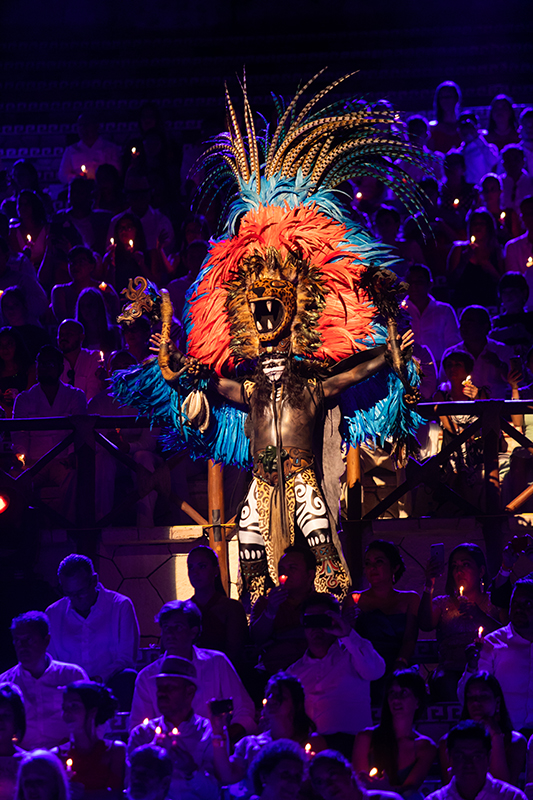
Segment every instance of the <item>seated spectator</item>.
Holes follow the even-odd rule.
[[[533,194],[533,176],[529,175],[524,168],[525,164],[524,152],[520,145],[514,144],[510,144],[503,149],[501,154],[503,169],[502,181],[503,195],[502,204],[505,209],[512,209],[518,213],[523,199]]]
[[[16,800],[56,800],[69,800],[71,795],[69,785],[64,766],[56,755],[46,750],[39,749],[25,755],[19,771],[15,796]]]
[[[48,616],[42,612],[31,611],[13,619],[11,627],[14,645],[18,661],[17,665],[0,675],[0,683],[16,684],[23,696],[26,713],[26,731],[20,742],[24,749],[30,750],[37,747],[53,747],[68,739],[68,729],[61,716],[63,686],[75,680],[87,680],[87,675],[81,667],[75,664],[56,661],[46,652],[50,641]]]
[[[156,689],[158,716],[134,727],[128,739],[128,752],[132,753],[136,748],[147,744],[158,745],[169,751],[174,763],[169,797],[175,800],[185,797],[201,800],[216,800],[220,793],[215,777],[209,778],[214,772],[214,759],[211,722],[193,711],[193,701],[200,683],[193,662],[177,656],[166,656],[159,665],[159,669],[152,679]]]
[[[46,310],[48,303],[47,296],[35,276],[31,277],[19,271],[12,268],[12,259],[10,255],[9,247],[5,239],[0,236],[0,293],[11,287],[16,287],[23,293],[29,316],[35,325]]]
[[[305,756],[300,747],[290,740],[280,739],[264,748],[256,757],[250,766],[249,777],[255,791],[255,800],[298,800],[305,770]]]
[[[142,316],[134,320],[131,324],[121,326],[126,349],[136,361],[137,363],[141,363],[147,358],[151,357],[152,353],[150,349],[151,325],[146,317]]]
[[[461,143],[461,138],[458,129],[458,115],[461,104],[461,91],[458,85],[452,81],[445,81],[435,88],[434,105],[435,120],[430,123],[430,137],[428,143],[428,149],[446,154],[450,149],[458,147]]]
[[[352,762],[360,780],[369,788],[391,789],[404,797],[419,798],[423,797],[419,790],[428,774],[437,751],[435,743],[429,738],[418,733],[414,727],[415,721],[421,717],[426,707],[427,695],[426,685],[418,672],[407,670],[395,671],[390,679],[384,697],[380,722],[377,726],[363,730],[356,735]],[[369,771],[374,767],[379,771],[375,777],[369,776]]]
[[[17,199],[21,191],[28,190],[37,194],[43,203],[47,216],[53,212],[53,206],[50,196],[40,188],[38,173],[34,165],[31,161],[24,159],[19,159],[13,163],[10,176],[10,181],[13,192],[12,196],[2,202],[2,211],[6,214],[8,218],[15,218],[17,215]]]
[[[38,269],[46,251],[49,227],[43,202],[36,193],[28,190],[23,190],[19,195],[17,201],[17,215],[19,222],[11,226],[9,242],[11,249],[17,253],[24,253],[30,260],[34,267]]]
[[[517,129],[518,126],[512,99],[504,94],[498,94],[493,99],[491,103],[488,124],[488,132],[486,137],[486,141],[497,146],[499,152],[507,145],[513,143],[519,143],[520,139]]]
[[[144,745],[137,748],[130,753],[129,760],[129,784],[126,790],[126,797],[130,800],[167,800],[170,787],[173,768],[172,758],[167,750],[155,745]]]
[[[520,115],[518,132],[523,150],[526,168],[529,175],[533,177],[533,108],[529,106],[523,109]]]
[[[108,211],[93,208],[93,183],[82,177],[78,177],[73,179],[68,188],[68,207],[55,215],[53,223],[55,229],[60,228],[73,246],[82,246],[103,256],[108,245],[107,233],[111,217]]]
[[[190,213],[185,218],[182,224],[180,232],[180,249],[176,254],[170,256],[170,260],[173,266],[173,271],[177,276],[178,279],[185,276],[190,269],[185,262],[185,254],[189,246],[195,242],[203,241],[208,243],[210,236],[210,230],[206,218],[201,214]]]
[[[253,733],[255,729],[255,710],[252,702],[229,660],[223,653],[199,648],[193,644],[201,632],[201,613],[190,600],[182,601],[175,600],[163,605],[157,619],[161,627],[161,650],[163,654],[160,658],[140,671],[137,677],[130,718],[130,729],[146,718],[153,719],[158,713],[156,685],[153,679],[161,670],[166,656],[175,656],[192,661],[197,675],[197,690],[194,697],[193,706],[195,713],[208,718],[208,704],[211,699],[233,698],[233,710],[232,723],[229,728],[230,737],[235,741],[246,733]]]
[[[183,262],[186,273],[183,277],[170,281],[167,287],[173,307],[175,316],[181,318],[184,306],[186,295],[190,288],[197,278],[207,255],[208,245],[207,241],[194,241],[186,247],[183,256]]]
[[[93,209],[106,211],[113,217],[125,211],[127,207],[126,199],[123,190],[123,181],[117,168],[110,164],[102,164],[96,169],[95,180],[95,196],[93,204]]]
[[[484,390],[488,398],[504,398],[508,392],[506,377],[508,372],[512,350],[506,346],[488,337],[491,326],[490,317],[486,309],[478,305],[473,305],[464,309],[460,318],[460,333],[463,340],[460,344],[446,350],[443,355],[439,377],[442,381],[446,380],[444,366],[445,358],[453,352],[454,356],[458,350],[468,353],[473,359],[474,363],[470,374],[472,383],[477,387]]]
[[[70,283],[54,286],[51,295],[51,305],[55,318],[58,323],[65,319],[73,319],[76,312],[76,306],[79,296],[84,289],[91,288],[99,289],[105,302],[109,316],[114,321],[119,313],[120,301],[112,285],[97,282],[93,276],[97,263],[94,254],[90,249],[83,246],[74,246],[68,254],[68,268],[71,279]]]
[[[64,763],[70,758],[72,772],[70,778],[71,782],[83,790],[83,797],[89,797],[97,792],[106,792],[106,797],[121,798],[124,787],[126,748],[124,742],[98,738],[97,728],[113,718],[118,708],[118,703],[106,686],[90,681],[76,681],[67,685],[64,692],[62,709],[63,719],[69,730],[69,741],[54,749]]]
[[[105,683],[119,700],[121,710],[129,710],[136,676],[135,667],[139,643],[139,629],[133,603],[128,597],[105,588],[99,581],[91,560],[87,556],[73,554],[66,557],[58,567],[58,581],[64,596],[46,609],[50,624],[50,642],[49,651],[54,658],[80,664],[93,681]]]
[[[491,741],[490,735],[482,724],[466,719],[453,728],[448,734],[447,747],[452,779],[450,783],[428,795],[428,800],[455,800],[459,798],[471,800],[524,800],[525,796],[523,792],[506,782],[493,778],[489,771],[490,763]]]
[[[110,164],[120,170],[120,148],[116,145],[103,139],[99,133],[99,122],[94,112],[86,111],[78,116],[77,125],[79,138],[78,142],[67,147],[63,154],[58,174],[60,182],[64,184],[70,184],[75,177],[83,177],[94,181],[97,167],[102,164]]]
[[[21,337],[16,328],[2,327],[0,331],[0,406],[4,411],[5,418],[11,418],[15,399],[19,393],[31,387],[35,382],[35,369]]]
[[[479,129],[479,120],[476,114],[472,111],[460,113],[458,129],[462,139],[462,143],[458,150],[464,156],[466,169],[465,176],[467,183],[474,184],[479,184],[484,175],[495,170],[499,157],[499,152],[497,147],[487,141]]]
[[[160,211],[151,207],[150,202],[152,191],[148,178],[131,171],[126,175],[125,186],[126,198],[129,205],[126,213],[135,215],[141,222],[146,242],[147,250],[157,250],[159,242],[168,254],[175,250],[175,240],[173,227],[169,219]],[[116,216],[111,220],[108,237],[114,236],[113,232],[121,216]]]
[[[417,617],[419,597],[415,591],[400,591],[394,587],[406,570],[405,565],[399,550],[393,543],[382,540],[374,540],[367,547],[364,558],[364,573],[370,587],[361,593],[357,604],[358,616],[355,623],[357,633],[371,642],[374,649],[385,661],[386,669],[385,677],[371,683],[371,697],[373,706],[382,703],[386,676],[409,665],[413,655],[418,633]],[[353,601],[351,595],[347,602]]]
[[[441,183],[438,204],[438,215],[441,225],[446,232],[451,233],[453,239],[464,233],[466,229],[466,217],[468,213],[474,206],[476,195],[475,186],[467,182],[465,178],[466,166],[463,154],[456,150],[452,150],[445,155],[444,166],[445,180]]]
[[[86,400],[83,391],[64,384],[60,379],[63,368],[63,355],[54,346],[46,345],[39,352],[36,363],[37,369],[37,384],[16,397],[13,412],[13,418],[32,418],[65,417],[86,413]],[[33,482],[34,488],[39,489],[52,486],[58,489],[58,496],[48,504],[55,510],[60,510],[68,519],[74,514],[75,480],[75,460],[72,447],[63,451],[34,475]],[[12,439],[16,452],[24,454],[26,468],[30,467],[65,438],[65,431],[42,430],[29,432],[19,431],[12,433]]]
[[[355,182],[357,190],[355,197],[356,201],[355,210],[361,215],[370,217],[374,215],[378,209],[387,200],[387,187],[381,180],[369,175],[358,177]]]
[[[250,629],[252,640],[260,649],[260,665],[268,676],[287,668],[295,661],[303,656],[307,648],[307,644],[302,623],[302,613],[303,603],[314,595],[314,583],[316,571],[316,560],[310,548],[293,545],[286,549],[278,564],[278,574],[287,576],[285,582],[271,589],[268,594],[260,597],[253,606],[250,618]]]
[[[321,800],[368,800],[368,798],[375,798],[375,800],[399,800],[400,795],[391,791],[367,790],[363,783],[358,780],[351,765],[346,758],[339,753],[332,750],[328,750],[317,754],[313,759],[308,770],[312,787]]]
[[[511,576],[514,566],[522,553],[532,564],[531,570],[533,567],[533,538],[528,533],[524,536],[513,536],[505,546],[502,551],[502,564],[492,584],[490,591],[493,604],[507,611],[509,607],[513,589],[513,585],[511,582]]]
[[[411,143],[421,148],[428,154],[431,152],[427,145],[430,130],[427,119],[421,115],[416,114],[409,116],[406,122],[408,139]],[[405,161],[399,160],[397,162],[405,172],[418,182],[424,179],[428,175],[428,168],[439,181],[443,176],[442,164],[435,159],[432,159],[427,168],[423,169],[415,165]],[[443,156],[440,152],[433,155],[438,155],[442,162]]]
[[[355,632],[341,616],[338,601],[330,594],[318,593],[303,602],[302,617],[308,648],[303,657],[290,666],[288,672],[300,679],[304,689],[306,700],[306,711],[317,727],[317,732],[324,736],[329,746],[351,756],[355,734],[371,724],[370,691],[370,681],[379,679],[385,673],[385,662],[368,641]]]
[[[24,292],[16,287],[9,287],[0,294],[0,316],[6,325],[17,330],[28,352],[31,362],[35,361],[38,351],[45,345],[50,343],[49,337],[45,330],[39,325],[28,323],[29,315]]]
[[[96,350],[89,350],[81,347],[86,331],[81,323],[73,319],[64,319],[60,325],[58,331],[58,345],[64,359],[61,379],[65,384],[83,391],[87,400],[90,401],[102,388],[102,383],[99,372],[102,366],[100,352]]]
[[[454,309],[448,304],[435,300],[429,292],[432,284],[431,274],[428,268],[421,264],[414,264],[409,269],[406,276],[406,281],[409,287],[409,293],[406,299],[405,304],[411,319],[411,326],[417,343],[428,347],[434,357],[439,368],[443,352],[461,341],[458,322]]]
[[[26,726],[26,720],[23,695],[15,684],[3,683],[0,688],[0,800],[12,800],[14,796],[18,770],[25,752],[18,744],[24,737]]]
[[[460,698],[464,696],[464,688],[469,677],[476,672],[486,671],[495,676],[501,685],[514,729],[520,731],[528,738],[533,732],[533,713],[529,699],[533,690],[533,680],[530,668],[530,653],[533,640],[533,579],[529,577],[517,581],[512,592],[509,613],[510,623],[475,641],[475,646],[468,652],[468,663],[458,686]]]
[[[494,340],[502,342],[513,347],[515,354],[527,353],[533,342],[533,312],[528,312],[524,310],[529,298],[530,290],[525,277],[518,272],[507,272],[500,279],[498,290],[500,301],[500,315],[492,319],[492,326],[491,335]]]
[[[471,543],[463,543],[454,548],[450,554],[444,595],[433,598],[435,581],[441,567],[430,559],[426,568],[426,582],[418,613],[418,621],[421,629],[425,631],[436,630],[439,653],[439,663],[429,682],[433,702],[455,701],[457,697],[457,684],[467,664],[466,648],[478,639],[480,625],[484,635],[500,628],[502,621],[500,610],[492,605],[486,586],[488,576],[485,557],[481,548]]]
[[[504,270],[504,264],[500,246],[497,239],[493,217],[486,209],[480,208],[468,213],[466,221],[468,241],[456,241],[449,254],[447,266],[450,284],[453,289],[453,304],[455,308],[463,308],[474,303],[488,307],[494,307],[498,305],[497,285]]]
[[[259,752],[273,742],[282,739],[287,739],[297,743],[302,748],[306,747],[309,751],[315,753],[325,749],[327,745],[323,737],[316,734],[316,727],[305,711],[305,698],[302,686],[298,679],[280,671],[271,678],[266,686],[262,712],[261,724],[262,732],[257,735],[246,736],[236,744],[233,755],[229,756],[227,748],[216,747],[214,752],[215,768],[220,781],[224,784],[233,784],[241,782],[233,794],[240,797],[250,796],[250,787],[244,779],[252,761]],[[211,719],[214,735],[224,737],[223,717],[211,715]]]
[[[507,272],[519,272],[525,275],[529,287],[531,300],[526,304],[526,310],[533,310],[533,269],[530,268],[533,266],[533,194],[523,199],[520,204],[520,217],[526,232],[520,236],[508,242],[505,251],[505,268]]]
[[[149,268],[149,260],[143,228],[139,218],[128,212],[126,212],[118,217],[112,228],[111,236],[112,242],[109,246],[103,260],[102,269],[102,276],[105,282],[112,284],[118,293],[128,286],[129,280],[139,275],[150,279]]]
[[[120,349],[122,344],[121,329],[110,321],[104,298],[104,294],[100,288],[89,287],[82,290],[78,298],[76,305],[75,319],[84,327],[85,335],[82,345],[86,350],[97,350],[107,355],[113,351]]]
[[[190,599],[198,607],[202,614],[202,630],[197,642],[199,647],[220,651],[226,654],[235,667],[243,662],[243,651],[248,641],[248,625],[245,611],[241,603],[228,597],[225,592],[221,581],[218,557],[215,551],[204,545],[198,545],[189,552],[187,559],[188,576],[195,593]]]
[[[511,238],[515,235],[514,231],[516,227],[515,219],[517,215],[511,210],[507,211],[503,209],[501,205],[502,191],[502,184],[500,176],[494,173],[488,173],[483,178],[481,182],[480,189],[479,205],[484,206],[491,215],[493,219],[496,231],[496,235],[499,243],[503,246]]]
[[[399,238],[401,219],[399,212],[391,206],[381,205],[376,212],[375,219],[375,224],[380,241],[389,246],[394,254],[398,254],[401,264],[395,264],[395,271],[401,275],[405,274],[409,265],[416,263],[421,263],[423,260],[423,254],[417,242],[413,240],[407,241]]]
[[[466,683],[464,690],[464,701],[461,716],[462,720],[472,720],[483,725],[491,738],[491,748],[489,770],[492,777],[517,786],[525,763],[527,744],[525,737],[513,728],[502,689],[497,679],[487,672],[481,672],[471,676]],[[446,784],[450,782],[449,761],[447,746],[447,734],[440,739],[439,748],[442,781]]]

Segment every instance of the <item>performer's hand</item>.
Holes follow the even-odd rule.
[[[284,601],[288,599],[289,593],[287,589],[282,585],[272,588],[268,594],[267,599],[267,612],[270,616],[274,616]]]

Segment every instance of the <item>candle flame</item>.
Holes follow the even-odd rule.
[[[176,736],[179,735],[179,731],[177,727],[174,727],[171,732],[172,734],[172,735]]]
[[[355,604],[357,605],[359,601],[361,594],[361,592],[353,592],[352,594],[352,598]]]
[[[128,243],[130,248],[133,249],[134,243],[134,241],[130,239]]]
[[[286,575],[280,575],[279,577],[279,581],[281,585],[284,585],[288,578],[288,576]]]
[[[22,453],[18,453],[17,452],[16,457],[22,465],[24,467],[26,466],[25,457],[26,456]]]
[[[304,748],[306,753],[309,754],[312,748],[312,746],[309,742],[307,743],[306,743]]]
[[[106,283],[102,281],[99,285],[99,288],[100,290],[105,292],[106,288],[107,290],[107,285]]]
[[[378,768],[374,767],[369,771],[369,777],[373,777],[377,776],[378,772]]]
[[[263,706],[266,706],[267,702],[267,698],[263,698],[262,703]]]
[[[529,267],[533,266],[533,257],[531,256],[529,256],[527,261],[526,264],[527,267]]]
[[[483,634],[484,629],[483,626],[479,626],[478,631],[478,638],[481,639]]]
[[[110,245],[113,246],[114,244],[114,239],[112,236],[110,239]]]
[[[464,586],[460,586],[459,589],[459,595],[462,597],[464,594]]]
[[[86,165],[83,164],[81,167],[81,172],[85,174],[87,172],[87,168]]]
[[[460,201],[460,199],[459,198],[455,198],[453,202],[453,205],[457,207],[459,205]]]
[[[500,214],[500,220],[503,221],[506,217],[506,212],[504,211],[503,210]]]
[[[27,243],[30,244],[31,244],[32,240],[32,238],[30,234],[29,233],[26,237]]]
[[[474,235],[473,234],[470,238],[470,241],[472,244],[475,243],[476,239]]]
[[[68,758],[66,761],[67,772],[68,771],[70,771],[73,765],[73,761],[72,758]]]
[[[162,732],[162,728],[159,726],[158,725],[155,729],[155,731],[156,735],[160,735]]]
[[[357,192],[356,195],[356,199],[358,200],[362,199],[363,195],[362,196],[362,192]]]
[[[137,149],[135,146],[131,148],[131,151],[132,155],[135,155],[137,151]]]
[[[149,718],[146,718],[144,719],[142,724],[146,726],[149,722]]]
[[[104,361],[104,352],[100,350],[99,353],[100,351],[100,361]]]

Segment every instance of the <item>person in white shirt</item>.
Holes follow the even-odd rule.
[[[370,682],[383,676],[385,672],[385,662],[368,640],[360,636],[341,616],[339,603],[331,594],[317,593],[303,602],[302,619],[308,647],[304,656],[289,667],[287,672],[297,677],[304,687],[306,712],[316,725],[318,733],[324,736],[329,745],[350,757],[355,734],[372,724],[370,700]]]
[[[406,281],[409,286],[409,294],[405,301],[405,306],[411,318],[411,326],[417,343],[428,348],[435,359],[437,368],[439,368],[442,356],[445,350],[459,343],[461,339],[456,313],[449,304],[435,300],[429,293],[432,283],[430,270],[425,266],[418,263],[410,267],[406,276]]]
[[[63,355],[52,345],[45,345],[39,351],[36,362],[38,383],[17,396],[13,409],[13,418],[20,419],[56,417],[65,417],[87,414],[85,394],[80,390],[64,384],[59,380],[63,369]],[[71,520],[74,514],[74,507],[76,466],[71,445],[35,474],[33,484],[35,488],[56,487],[58,491],[57,496],[46,502]],[[68,431],[42,430],[44,431],[17,431],[12,433],[12,440],[16,452],[25,455],[25,468],[30,467],[68,435]]]
[[[78,118],[77,125],[80,141],[67,147],[64,152],[57,176],[62,184],[69,184],[74,178],[79,176],[94,180],[97,167],[105,163],[113,165],[120,171],[121,167],[120,147],[103,139],[99,134],[99,121],[92,112],[84,112]]]
[[[463,141],[458,151],[464,155],[466,169],[465,178],[468,183],[479,184],[486,173],[491,172],[495,169],[499,159],[499,151],[496,145],[488,143],[484,137],[479,131],[479,120],[476,114],[472,112],[465,112],[460,115],[458,129]]]
[[[81,665],[93,681],[104,683],[113,691],[123,711],[130,709],[136,675],[135,666],[139,643],[139,628],[133,604],[129,598],[117,592],[105,589],[99,581],[91,560],[87,556],[70,554],[58,566],[58,582],[65,596],[45,609],[50,621],[50,654],[56,659],[72,661]]]
[[[378,790],[368,790],[358,779],[349,761],[338,752],[331,750],[326,750],[319,753],[313,758],[309,768],[309,775],[312,787],[321,800],[367,800],[371,798],[375,800],[400,800],[400,795],[395,792]]]
[[[50,639],[48,616],[42,612],[30,611],[13,619],[11,626],[13,641],[18,661],[17,665],[0,675],[0,683],[15,684],[21,691],[24,698],[26,717],[26,731],[20,744],[27,750],[38,748],[51,748],[69,739],[69,730],[62,716],[62,706],[64,685],[77,680],[87,680],[87,674],[79,665],[54,660],[47,652]]]
[[[115,235],[115,228],[117,223],[124,214],[131,213],[140,219],[145,236],[147,250],[156,250],[159,244],[167,254],[174,252],[175,248],[175,237],[172,222],[160,211],[149,205],[152,193],[148,177],[130,173],[126,177],[125,186],[126,197],[130,207],[124,212],[112,218],[108,232],[108,240]]]
[[[525,228],[526,232],[520,236],[509,241],[506,246],[505,253],[505,268],[507,272],[520,272],[525,275],[530,291],[530,295],[526,306],[526,310],[533,310],[533,195],[523,198],[520,204],[520,215],[523,227]]]
[[[198,689],[194,697],[193,706],[194,712],[208,718],[208,704],[211,699],[233,699],[232,723],[229,727],[230,738],[235,741],[246,733],[250,734],[255,732],[255,707],[230,661],[222,652],[195,647],[193,643],[197,638],[201,629],[201,612],[191,600],[181,601],[176,600],[164,604],[156,618],[161,628],[161,638],[160,645],[164,655],[140,671],[137,677],[130,718],[130,729],[137,725],[145,719],[152,719],[158,715],[157,697],[154,676],[160,672],[162,663],[167,655],[174,655],[189,659],[194,664],[198,678]]]
[[[450,783],[427,796],[427,800],[525,800],[525,794],[513,785],[493,778],[489,772],[489,763],[491,748],[491,737],[483,724],[469,720],[463,720],[447,734],[447,749],[450,762],[450,770],[453,777]]]
[[[518,213],[521,201],[526,197],[533,194],[533,176],[529,175],[524,169],[524,153],[520,145],[516,144],[509,144],[503,149],[501,154],[504,173],[502,177],[502,190],[501,206],[505,209],[513,209]]]
[[[474,361],[474,365],[471,376],[472,383],[477,387],[486,389],[489,398],[505,398],[508,393],[509,386],[506,379],[509,369],[510,359],[513,355],[512,349],[507,346],[488,337],[491,326],[490,317],[486,309],[481,306],[468,306],[463,310],[460,320],[460,333],[463,341],[459,344],[449,348],[443,353],[439,376],[441,382],[446,382],[446,375],[443,366],[443,362],[447,355],[458,350],[462,350],[470,354]]]
[[[58,329],[58,346],[64,356],[64,361],[61,379],[63,383],[74,387],[83,391],[88,402],[103,389],[103,383],[100,377],[100,371],[102,367],[102,360],[101,353],[96,350],[89,350],[81,347],[85,334],[84,326],[78,321],[71,319],[64,319]]]
[[[133,753],[137,748],[147,744],[160,746],[168,751],[174,762],[169,794],[170,800],[180,800],[185,797],[196,800],[216,800],[219,796],[219,787],[214,774],[212,727],[208,719],[195,713],[193,709],[193,700],[198,689],[199,681],[194,664],[190,660],[176,656],[166,656],[161,663],[159,672],[151,678],[156,687],[158,716],[137,726],[131,731],[128,741],[128,753]]]

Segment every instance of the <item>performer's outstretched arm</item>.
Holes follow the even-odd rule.
[[[323,383],[323,391],[325,397],[332,397],[341,393],[346,389],[376,374],[385,365],[387,351],[370,360],[357,365],[352,369],[326,379]],[[408,330],[402,335],[400,347],[402,351],[409,349],[414,344],[414,336],[412,330]],[[387,350],[391,348],[389,344]]]

